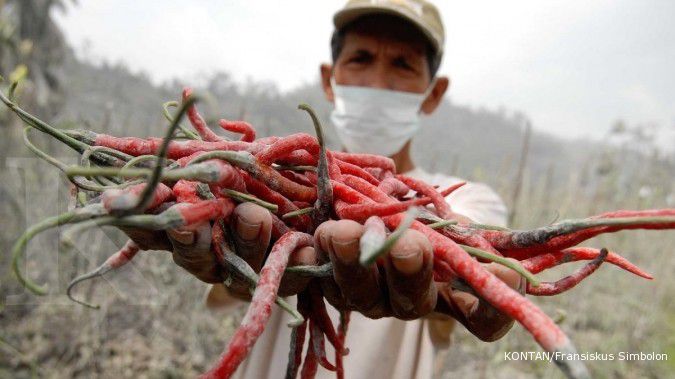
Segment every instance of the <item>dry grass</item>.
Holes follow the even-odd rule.
[[[631,261],[653,274],[656,280],[648,281],[607,265],[570,292],[551,298],[535,298],[534,301],[550,315],[558,316],[562,310],[567,315],[561,326],[574,342],[579,352],[614,354],[615,360],[586,362],[593,376],[599,378],[669,378],[675,368],[675,304],[672,300],[675,283],[672,274],[675,270],[675,260],[671,259],[675,246],[675,232],[628,231],[598,237],[584,243],[585,246],[607,247],[621,253]],[[572,177],[566,187],[554,189],[546,185],[544,179],[537,183],[525,183],[528,189],[518,207],[515,227],[524,228],[548,224],[559,214],[560,218],[575,218],[610,210],[666,207],[665,196],[641,198],[619,186],[611,179],[603,179],[595,191],[585,192],[581,179]],[[494,343],[482,343],[461,327],[454,331],[452,347],[440,354],[441,368],[437,374],[438,378],[563,378],[561,374],[551,362],[505,361],[505,353],[512,351],[540,351],[530,335],[517,324],[508,335]],[[618,352],[655,352],[668,354],[669,361],[619,361]],[[556,280],[577,268],[582,262],[541,274],[545,280]],[[655,193],[673,191],[672,176],[665,175]]]

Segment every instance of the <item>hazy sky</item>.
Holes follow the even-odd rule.
[[[560,135],[600,137],[618,117],[631,123],[658,123],[663,129],[662,146],[675,145],[675,1],[665,0],[602,1],[533,1],[437,1],[446,27],[446,53],[439,73],[452,77],[450,96],[456,104],[523,111],[532,118],[535,127]],[[122,61],[134,71],[145,71],[156,83],[176,76],[187,82],[201,74],[222,70],[229,71],[239,82],[248,78],[273,81],[283,90],[317,80],[319,62],[329,61],[329,39],[332,28],[332,14],[343,4],[344,0],[230,1],[214,0],[176,1],[129,0],[103,1],[85,0],[56,17],[69,42],[80,52],[88,45],[88,56],[113,62]]]

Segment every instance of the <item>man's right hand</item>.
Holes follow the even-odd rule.
[[[125,233],[144,250],[167,250],[172,252],[172,256],[175,263],[206,283],[222,283],[227,276],[211,249],[211,226],[209,222],[202,223],[160,232],[138,229],[121,228]],[[271,238],[272,218],[269,211],[253,203],[242,203],[235,208],[230,219],[230,228],[236,253],[250,265],[255,272],[259,272],[264,262]],[[308,283],[309,279],[294,275],[286,274],[279,290],[280,295],[287,296],[300,292]],[[294,252],[289,261],[289,265],[312,265],[317,263],[316,256],[312,247],[307,247]],[[250,298],[247,283],[235,281],[230,288],[230,293],[236,297],[246,299]]]

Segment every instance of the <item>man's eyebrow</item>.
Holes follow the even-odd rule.
[[[424,55],[425,53],[425,48],[421,46],[417,45],[406,45],[401,48],[402,53],[403,55],[412,56]]]
[[[360,48],[353,52],[354,54],[363,55],[370,55],[374,54],[369,50],[364,48]]]

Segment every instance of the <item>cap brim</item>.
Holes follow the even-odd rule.
[[[442,48],[432,33],[416,18],[397,9],[381,6],[361,6],[344,9],[336,13],[333,18],[334,25],[336,29],[340,29],[351,22],[362,16],[374,14],[386,14],[400,17],[410,22],[414,25],[421,31],[431,44],[434,49],[438,52],[442,51]]]

